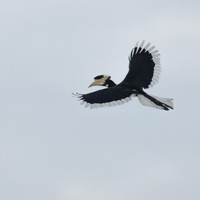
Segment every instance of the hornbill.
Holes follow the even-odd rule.
[[[172,99],[168,98],[162,98],[150,95],[146,93],[143,89],[146,89],[155,85],[158,81],[160,73],[160,54],[158,54],[158,50],[154,50],[155,46],[150,47],[150,42],[144,48],[144,40],[139,47],[137,42],[135,47],[133,48],[129,57],[129,69],[128,73],[125,78],[120,84],[116,84],[111,80],[111,76],[105,75],[99,75],[94,78],[94,81],[89,87],[98,85],[107,87],[106,89],[102,89],[97,91],[86,94],[72,94],[77,97],[82,101],[81,104],[84,105],[85,103],[85,107],[95,108],[109,106],[119,105],[129,101],[133,97],[137,96],[142,105],[156,108],[160,109],[165,110],[173,109],[173,104]]]

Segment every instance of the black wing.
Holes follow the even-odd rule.
[[[149,49],[150,43],[148,44],[143,48],[144,42],[144,40],[138,48],[138,42],[135,47],[131,52],[129,59],[130,63],[129,64],[129,71],[125,78],[122,82],[126,82],[136,87],[143,88],[148,88],[152,86],[157,83],[160,73],[160,57],[159,59],[160,54],[156,54],[159,52],[157,50],[153,51],[155,47],[153,46]]]
[[[135,96],[134,91],[131,89],[125,88],[117,85],[117,86],[112,87],[96,91],[91,93],[85,94],[73,94],[77,97],[81,100],[82,100],[81,104],[85,104],[86,107],[90,106],[90,108],[102,107],[106,106],[110,106],[119,105],[129,101],[129,99],[130,101],[132,96]]]

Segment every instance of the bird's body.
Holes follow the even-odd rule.
[[[143,88],[144,89],[151,87],[157,83],[159,77],[160,71],[160,59],[159,56],[161,55],[156,53],[159,51],[153,51],[154,47],[149,48],[150,43],[143,48],[144,40],[138,48],[138,42],[135,47],[131,52],[129,59],[129,71],[124,80],[120,83],[116,84],[110,79],[111,77],[107,75],[101,75],[94,77],[95,80],[89,87],[97,85],[106,86],[107,88],[90,93],[86,94],[74,94],[82,100],[81,104],[85,104],[86,107],[95,108],[99,107],[112,106],[122,104],[129,101],[133,97],[137,96],[140,102],[144,105],[161,109],[166,110],[173,109],[172,99],[156,97],[151,95],[151,96],[144,92]]]

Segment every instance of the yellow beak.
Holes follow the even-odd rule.
[[[104,80],[100,79],[95,80],[91,85],[90,83],[89,87],[96,86],[103,86],[104,82]]]

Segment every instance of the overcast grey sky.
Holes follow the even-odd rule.
[[[200,199],[200,121],[199,116],[200,106],[199,102],[200,68],[199,50],[200,40],[200,4],[199,0],[188,1],[172,0],[165,1],[105,0],[96,1],[92,0],[0,0],[0,117],[1,121],[0,134],[0,199],[5,200],[196,200]],[[135,43],[144,40],[155,45],[161,54],[162,73],[159,82],[151,89],[145,91],[150,94],[162,97],[174,98],[175,109],[168,112],[147,107],[141,105],[137,98],[124,105],[115,107],[91,110],[82,106],[72,97],[71,92],[85,93],[100,89],[100,87],[87,88],[97,74],[109,74],[116,83],[122,81],[128,71],[128,56]]]

